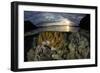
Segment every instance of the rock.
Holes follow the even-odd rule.
[[[68,55],[68,59],[69,57],[70,56],[70,58],[74,58],[72,59],[76,58],[80,58],[85,59],[83,58],[88,58],[88,55],[90,52],[89,53],[90,49],[89,51],[90,45],[89,44],[90,42],[88,36],[89,38],[89,33],[87,33],[87,32],[83,30],[84,31],[81,30],[80,32],[76,32],[71,34],[69,37],[70,42],[68,48],[69,46],[70,54],[69,52],[70,55]]]

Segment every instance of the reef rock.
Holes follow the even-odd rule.
[[[39,35],[39,39],[37,36],[38,41],[36,47],[34,49],[30,49],[27,54],[27,57],[28,61],[40,61],[55,60],[63,60],[78,59],[85,59],[90,58],[90,33],[85,30],[82,30],[82,29],[78,32],[62,32],[64,33],[60,32],[48,32],[42,33],[42,35]],[[51,35],[52,33],[52,35],[50,38],[46,35]],[[43,39],[43,38],[47,40],[46,41],[44,40]],[[44,36],[45,33],[46,36]],[[53,43],[51,42],[54,41]],[[60,48],[59,46],[60,44]],[[47,41],[48,40],[50,41]]]

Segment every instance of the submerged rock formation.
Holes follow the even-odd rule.
[[[36,47],[30,49],[27,53],[27,61],[40,61],[55,60],[62,60],[66,59],[64,60],[77,59],[85,59],[90,58],[90,36],[89,32],[88,32],[85,30],[81,30],[77,32],[43,32],[38,35],[39,36],[34,38],[38,38],[34,41],[33,42],[33,43],[36,42]]]

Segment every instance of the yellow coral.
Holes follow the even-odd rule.
[[[37,44],[42,44],[42,42],[47,41],[49,41],[51,43],[48,45],[56,48],[61,48],[64,43],[64,36],[62,32],[51,32],[47,31],[45,32],[40,33],[38,37],[38,41]]]

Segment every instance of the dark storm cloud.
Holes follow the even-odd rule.
[[[34,25],[38,26],[43,25],[39,23],[46,23],[59,22],[63,20],[63,19],[67,19],[74,23],[74,26],[78,26],[80,22],[80,21],[85,15],[86,14],[82,14],[68,13],[61,13],[47,12],[39,12],[33,11],[35,12],[31,11],[25,11],[24,14],[24,20],[27,21],[27,20],[31,21]]]

